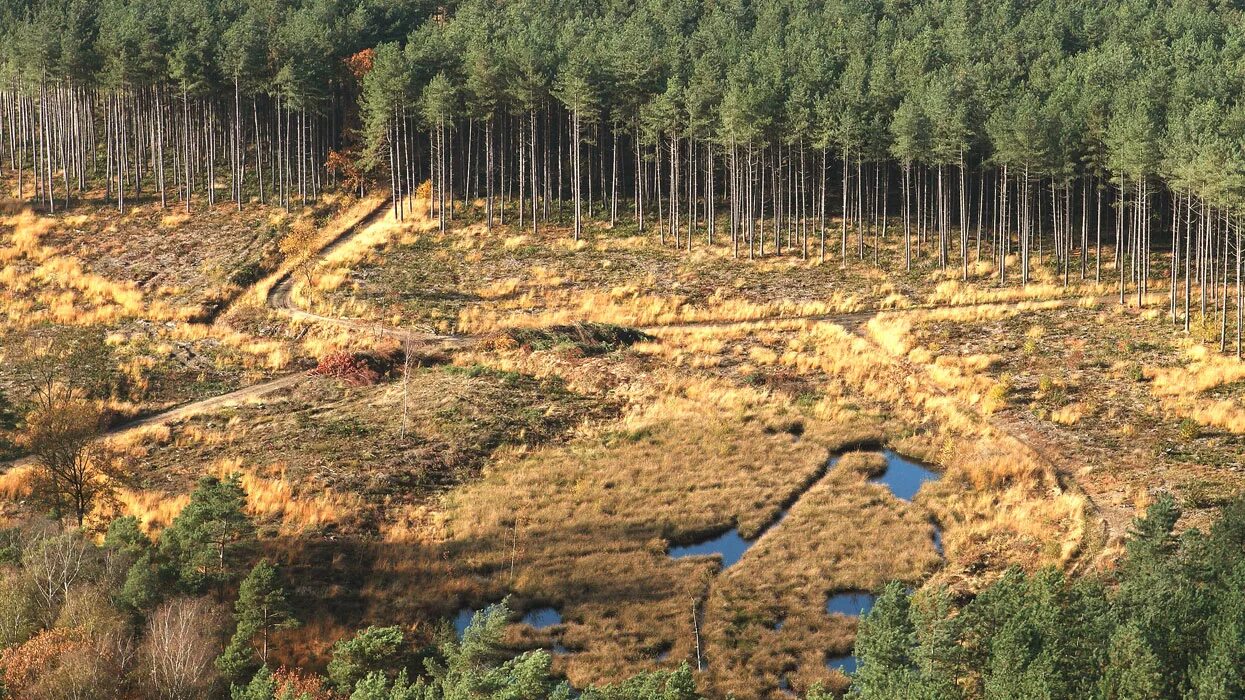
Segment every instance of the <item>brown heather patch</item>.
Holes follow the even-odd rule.
[[[271,465],[277,456],[283,468],[266,468],[259,476],[299,484],[302,488],[362,496],[367,502],[354,510],[374,528],[373,516],[390,506],[423,499],[477,472],[492,451],[501,445],[535,443],[569,430],[596,411],[584,398],[560,388],[556,382],[474,368],[414,367],[409,384],[410,415],[406,439],[399,439],[403,391],[396,377],[377,386],[351,387],[331,379],[312,379],[246,404],[194,417],[174,426],[164,444],[150,444],[138,459],[148,465],[153,486],[188,490],[199,476],[221,460],[239,460],[242,465]],[[207,440],[196,439],[204,434],[217,436]]]
[[[1016,445],[1000,439],[985,444],[975,436],[989,429],[943,394],[895,377],[905,369],[884,360],[871,343],[829,323],[767,322],[656,330],[659,340],[635,347],[641,356],[673,360],[682,368],[711,352],[723,361],[714,366],[733,380],[655,371],[610,384],[632,407],[621,420],[629,440],[592,449],[593,442],[533,454],[514,465],[491,469],[480,484],[457,491],[449,508],[449,552],[484,580],[470,602],[477,606],[512,589],[523,599],[560,605],[567,623],[561,641],[576,652],[565,661],[572,680],[612,678],[652,666],[655,650],[671,648],[670,663],[694,657],[690,600],[706,600],[705,644],[710,660],[711,688],[745,697],[766,697],[784,672],[801,688],[816,680],[842,684],[823,665],[825,654],[848,650],[854,631],[851,621],[827,618],[823,605],[830,589],[870,589],[889,577],[918,581],[936,567],[929,522],[931,511],[944,524],[951,563],[939,579],[970,590],[1008,564],[1067,563],[1080,552],[1085,536],[1084,505],[1079,496],[1064,494],[1053,475]],[[877,456],[852,455],[799,500],[791,514],[722,578],[713,576],[713,566],[675,579],[641,568],[648,560],[682,567],[695,560],[667,561],[663,540],[690,541],[678,532],[713,534],[737,523],[743,535],[752,536],[818,473],[831,448],[854,440],[881,441],[876,414],[888,415],[887,429],[920,424],[928,437],[894,440],[903,451],[945,463],[948,474],[911,506],[890,498],[885,488],[864,483],[864,473],[877,469]],[[726,481],[737,454],[756,471],[786,461],[753,452],[776,440],[801,450],[812,448],[801,467],[783,466],[780,483],[754,473],[745,492]],[[737,379],[756,371],[758,354],[766,360],[765,384],[794,368],[820,398],[798,410],[788,390],[740,384]],[[600,581],[651,581],[643,612],[619,609],[617,584],[608,585],[611,605],[595,600]],[[506,366],[556,368],[556,353],[508,351],[494,357]],[[791,631],[768,630],[777,608],[792,611]],[[766,505],[759,516],[730,510],[748,504]],[[510,555],[515,554],[515,587],[509,586]],[[796,441],[785,426],[798,425],[802,439]],[[516,513],[520,546],[512,552]],[[975,459],[951,458],[974,447]],[[577,376],[573,363],[563,362],[562,372]],[[848,554],[866,551],[859,563]]]

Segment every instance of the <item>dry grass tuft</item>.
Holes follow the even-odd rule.
[[[160,492],[133,490],[124,488],[118,490],[116,495],[123,514],[131,515],[137,518],[144,530],[150,534],[157,534],[171,523],[174,519],[189,502],[189,494],[168,495]]]
[[[285,477],[285,467],[279,463],[266,467],[262,471],[273,475],[269,477],[260,476],[257,471],[243,468],[241,460],[236,458],[218,461],[213,469],[219,477],[239,472],[248,500],[248,508],[259,520],[279,522],[279,535],[292,536],[331,524],[341,524],[363,509],[362,500],[356,496],[339,494],[327,491],[313,495],[306,495]]]
[[[1245,362],[1213,352],[1202,343],[1193,343],[1186,348],[1184,366],[1162,367],[1147,367],[1143,369],[1144,376],[1150,379],[1151,390],[1166,408],[1178,416],[1191,419],[1202,425],[1214,427],[1238,434],[1245,433],[1245,409],[1236,395],[1223,398],[1205,395],[1215,390],[1245,381]]]
[[[33,477],[34,467],[30,465],[12,466],[0,476],[0,499],[16,501],[29,497],[31,490],[31,481]]]

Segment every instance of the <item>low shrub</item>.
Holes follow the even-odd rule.
[[[322,358],[315,369],[311,373],[317,376],[331,377],[342,381],[351,386],[366,386],[376,384],[382,374],[374,369],[368,357],[362,355],[343,352],[336,352]]]

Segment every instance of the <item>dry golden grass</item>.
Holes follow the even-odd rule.
[[[946,466],[944,478],[929,488],[925,502],[947,526],[945,547],[949,557],[965,562],[987,563],[1000,558],[1028,568],[1043,565],[1065,566],[1082,553],[1090,520],[1089,507],[1082,496],[1065,490],[1048,466],[1041,464],[1029,450],[1006,435],[975,441],[957,441]],[[948,577],[956,577],[956,572],[945,572]]]
[[[472,306],[460,313],[457,326],[465,332],[477,333],[512,327],[540,327],[583,321],[642,327],[714,321],[740,321],[792,317],[818,316],[857,310],[861,304],[854,295],[837,295],[825,301],[756,303],[730,297],[720,291],[701,304],[690,304],[685,297],[642,294],[634,287],[617,287],[605,292],[584,292],[554,288],[523,292],[496,307]]]
[[[141,316],[149,312],[141,292],[131,283],[113,281],[97,275],[84,272],[77,260],[53,254],[45,248],[32,252],[29,247],[19,243],[5,252],[15,252],[0,275],[0,301],[4,301],[8,327],[17,329],[48,322],[77,325],[108,325],[123,319]],[[23,235],[21,228],[12,237]]]
[[[381,196],[371,196],[354,201],[343,209],[340,214],[334,217],[327,226],[322,228],[315,249],[319,250],[339,237],[346,231],[356,226],[377,209],[385,201]],[[246,296],[240,299],[238,303],[260,306],[264,305],[273,286],[294,268],[298,261],[286,261],[277,270],[254,285]]]
[[[11,501],[15,501],[27,498],[30,494],[31,483],[34,467],[30,465],[12,466],[0,475],[0,499]]]
[[[716,581],[706,605],[704,634],[709,661],[708,674],[715,689],[742,698],[775,697],[779,678],[786,676],[794,689],[803,691],[816,681],[841,689],[846,685],[844,677],[825,670],[825,658],[850,654],[856,627],[856,618],[826,614],[825,600],[836,592],[873,591],[889,580],[920,581],[940,564],[932,543],[933,529],[924,508],[891,498],[888,488],[865,481],[868,471],[877,469],[878,454],[851,453],[800,498],[780,525],[765,534],[739,563]]]
[[[174,519],[189,502],[189,494],[179,494],[171,496],[159,492],[141,491],[124,488],[117,491],[117,499],[120,506],[121,514],[131,515],[137,518],[143,529],[150,534],[157,534],[171,523]]]
[[[375,312],[366,304],[352,298],[344,302],[327,300],[326,293],[338,290],[354,268],[365,262],[379,261],[379,252],[391,245],[414,240],[419,234],[432,228],[435,223],[426,217],[426,207],[419,207],[401,222],[391,215],[376,220],[319,260],[312,275],[311,290],[300,281],[295,283],[292,298],[300,307],[326,316],[350,318],[375,318]]]
[[[959,305],[1006,302],[1037,301],[1089,295],[1099,296],[1111,293],[1110,286],[1087,283],[1080,283],[1064,288],[1061,283],[1048,281],[1013,287],[981,287],[974,285],[967,285],[957,279],[940,281],[926,299],[926,303],[933,305]]]
[[[29,327],[45,323],[105,327],[124,383],[112,404],[124,415],[162,408],[265,380],[316,353],[327,354],[350,343],[337,342],[350,334],[261,322],[236,330],[200,321],[213,318],[210,311],[225,303],[266,266],[275,246],[271,233],[285,225],[286,213],[258,207],[240,215],[229,207],[208,208],[191,215],[141,205],[121,216],[105,207],[82,214],[40,216],[25,208],[0,218],[0,333],[24,334]],[[327,235],[335,235],[370,210],[369,204],[329,198],[299,216],[325,218]],[[0,367],[0,385],[9,380]]]
[[[338,525],[354,518],[363,508],[362,499],[353,494],[339,494],[326,490],[316,493],[306,493],[305,485],[295,483],[286,478],[284,465],[279,463],[256,470],[244,468],[241,459],[223,459],[214,466],[217,475],[223,477],[236,473],[241,475],[242,485],[247,493],[248,509],[261,522],[278,522],[278,536],[293,536],[331,524]],[[272,476],[260,476],[259,471]]]
[[[1183,365],[1168,367],[1146,367],[1143,372],[1151,381],[1152,392],[1160,399],[1165,407],[1176,415],[1191,419],[1202,425],[1215,427],[1237,434],[1245,433],[1245,408],[1238,397],[1214,398],[1203,395],[1214,389],[1245,381],[1245,362],[1212,351],[1204,344],[1191,342],[1185,350]]]
[[[236,473],[241,475],[243,487],[247,494],[248,511],[260,524],[273,524],[275,537],[292,537],[329,525],[343,524],[353,519],[362,509],[361,499],[352,494],[337,494],[327,490],[305,494],[305,484],[296,484],[286,479],[281,464],[271,465],[261,470],[272,476],[260,476],[260,470],[245,468],[240,459],[221,459],[207,468],[207,473],[222,477]],[[164,491],[123,488],[117,493],[121,514],[135,516],[149,533],[157,533],[170,523],[190,500],[187,493],[170,494]]]
[[[1007,565],[1069,564],[1081,553],[1086,537],[1087,507],[1081,497],[1063,490],[1054,474],[1021,445],[998,435],[954,396],[908,376],[906,358],[890,359],[868,340],[827,322],[765,321],[714,326],[653,329],[659,340],[634,346],[637,355],[659,358],[675,368],[713,365],[735,380],[712,379],[681,369],[633,380],[615,376],[608,389],[634,406],[598,448],[589,436],[569,446],[503,460],[480,484],[458,491],[448,509],[447,538],[451,556],[491,575],[470,600],[477,604],[510,589],[510,555],[515,554],[515,583],[521,599],[560,605],[567,622],[562,642],[577,652],[564,661],[573,681],[615,678],[648,666],[657,650],[670,648],[672,661],[693,656],[690,601],[707,595],[705,633],[713,692],[765,698],[784,673],[800,688],[818,679],[842,685],[823,665],[824,655],[848,650],[854,629],[850,622],[830,620],[820,610],[830,589],[870,588],[891,577],[919,580],[935,567],[928,517],[932,512],[944,526],[950,563],[939,579],[973,591],[984,579],[969,568],[991,575]],[[804,486],[829,449],[852,439],[879,440],[904,425],[923,425],[924,438],[895,441],[902,450],[942,463],[947,475],[911,506],[884,497],[885,490],[862,480],[877,465],[876,457],[851,456],[802,498],[786,521],[766,535],[735,569],[715,580],[711,570],[693,570],[674,580],[639,567],[664,552],[663,538],[680,540],[679,532],[717,532],[734,522],[745,536],[754,534],[776,513],[774,501],[758,494],[783,488],[757,473],[750,480],[755,497],[726,481],[738,456],[762,470],[777,460],[750,452],[774,438],[815,450],[806,468],[783,468],[785,487]],[[595,384],[552,353],[477,352],[470,357],[507,368],[558,374],[586,388]],[[591,599],[600,581],[648,580],[663,595],[644,604],[645,615]],[[739,383],[737,378],[760,371],[797,373],[820,398],[796,411],[793,395]],[[965,375],[988,369],[994,359],[983,355],[962,362]],[[780,634],[767,629],[778,609],[794,616]],[[518,553],[511,551],[515,513],[521,513]],[[586,373],[598,377],[606,372],[591,360]],[[872,409],[888,415],[886,423],[868,418]],[[731,511],[749,503],[762,507],[752,513]],[[798,442],[782,426],[799,425]],[[548,638],[526,634],[524,641],[549,643]],[[879,408],[862,410],[861,399]],[[631,534],[625,546],[618,529]]]
[[[116,453],[129,457],[139,457],[145,455],[153,446],[167,444],[171,435],[171,430],[168,425],[161,424],[143,426],[110,436],[105,439],[107,446]]]
[[[1050,419],[1059,424],[1067,426],[1072,426],[1078,423],[1084,415],[1085,405],[1079,402],[1075,402],[1051,412]]]
[[[833,591],[871,589],[892,578],[974,591],[1009,564],[1074,566],[1086,553],[1094,518],[1085,499],[1060,481],[1052,466],[990,414],[1007,407],[1012,388],[996,351],[960,349],[929,338],[930,327],[1024,319],[1034,312],[1095,307],[1106,288],[1083,284],[1066,289],[1045,269],[1028,288],[992,289],[990,264],[974,265],[974,284],[957,282],[957,271],[894,278],[853,264],[848,272],[791,257],[733,262],[725,245],[677,255],[648,237],[593,235],[576,244],[556,230],[537,235],[471,225],[444,235],[430,231],[421,214],[404,224],[378,220],[316,268],[311,285],[295,284],[294,301],[315,312],[408,323],[425,317],[365,291],[391,259],[438,272],[435,288],[417,290],[466,300],[445,306],[444,328],[478,332],[591,320],[633,326],[704,324],[650,329],[655,338],[626,350],[588,358],[564,349],[529,351],[501,341],[457,352],[458,372],[418,374],[414,431],[424,443],[393,448],[399,393],[394,385],[346,391],[317,381],[286,394],[117,442],[115,447],[150,466],[147,488],[122,493],[122,504],[156,531],[184,506],[192,480],[200,474],[242,471],[251,509],[267,528],[265,545],[305,580],[317,609],[305,628],[280,642],[282,660],[319,664],[333,639],[366,622],[406,625],[425,641],[438,620],[464,605],[479,607],[511,591],[519,609],[548,603],[561,609],[565,623],[550,633],[512,627],[509,640],[519,646],[562,644],[572,651],[555,662],[578,687],[694,658],[692,600],[704,610],[703,641],[710,663],[704,680],[712,696],[775,697],[780,675],[801,691],[819,679],[841,688],[844,680],[824,667],[825,655],[846,653],[855,633],[855,620],[825,615],[825,597]],[[528,420],[483,457],[484,471],[434,498],[379,490],[419,474],[412,462],[478,443],[494,394],[477,390],[497,378],[474,365],[550,379],[620,411],[559,426],[556,442],[532,436],[564,408],[555,400],[518,402],[493,412]],[[250,312],[252,322],[235,330],[182,323],[168,340],[207,342],[235,350],[256,373],[335,351],[385,342],[360,331],[287,320],[261,310],[280,269],[233,306]],[[857,441],[887,445],[936,465],[943,476],[906,504],[867,479],[882,466],[876,453],[854,451],[823,475],[827,455]],[[747,537],[758,535],[794,499],[789,515],[725,573],[710,558],[670,560],[667,547],[736,527]],[[363,219],[376,201],[350,205],[320,233],[323,246]],[[41,222],[32,218],[9,246],[33,262],[41,253]],[[807,318],[862,310],[887,309],[861,329]],[[0,272],[0,284],[36,284],[33,271],[57,258],[49,253],[16,273]],[[126,296],[74,287],[70,305],[86,294],[124,312]],[[1076,401],[1050,410],[1051,420],[1073,425],[1088,413]],[[173,289],[138,312],[177,315]],[[932,548],[933,519],[942,527],[947,560],[941,564]],[[135,382],[149,376],[148,360],[134,356],[126,367]],[[1046,326],[1018,341],[1050,342]],[[160,224],[177,231],[191,223],[173,215]],[[925,303],[962,305],[954,308],[912,308]],[[327,527],[341,538],[310,536]]]

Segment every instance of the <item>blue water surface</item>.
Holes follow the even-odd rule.
[[[831,614],[837,614],[847,616],[858,616],[868,612],[874,604],[875,596],[867,592],[859,591],[848,591],[834,594],[827,600],[826,611]]]
[[[883,454],[886,462],[886,470],[882,475],[870,480],[876,483],[881,483],[887,485],[896,497],[906,501],[911,501],[921,486],[928,481],[937,480],[940,476],[935,472],[890,450],[884,450]]]
[[[459,610],[454,619],[454,628],[458,637],[461,638],[472,621],[475,611],[470,608],[463,608]]]
[[[858,661],[856,656],[852,655],[846,655],[844,656],[838,656],[828,657],[826,661],[826,667],[831,670],[837,670],[849,675],[855,673],[858,667]]]
[[[752,544],[740,536],[737,528],[733,528],[710,540],[684,546],[672,547],[669,553],[671,557],[677,559],[692,556],[721,555],[723,562],[723,567],[727,568],[739,561]]]
[[[522,623],[528,625],[537,630],[545,629],[562,623],[562,618],[559,612],[555,608],[549,607],[540,607],[532,610],[526,613],[521,619]]]

